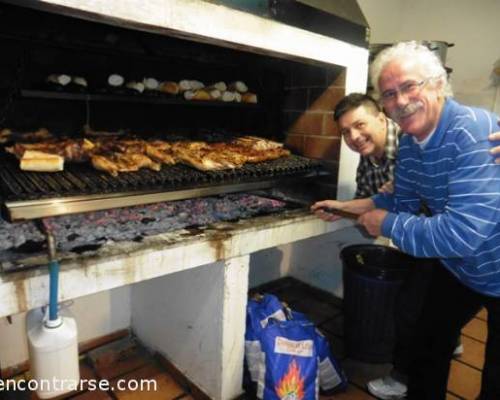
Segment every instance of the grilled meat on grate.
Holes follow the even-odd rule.
[[[5,149],[21,159],[27,151],[35,151],[62,156],[66,162],[81,162],[90,160],[94,168],[107,172],[114,176],[121,172],[128,172],[137,171],[142,168],[148,168],[158,172],[161,168],[161,164],[172,165],[179,161],[202,171],[222,170],[239,168],[246,163],[256,163],[288,156],[290,152],[283,148],[282,144],[265,139],[252,136],[244,136],[227,143],[223,142],[210,143],[202,141],[183,141],[171,142],[159,140],[150,141],[139,139],[130,139],[115,137],[107,137],[92,139],[67,139],[55,140],[39,143],[18,143]],[[43,166],[35,166],[33,170],[43,170]]]

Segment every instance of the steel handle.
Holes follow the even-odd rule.
[[[326,207],[321,207],[320,209],[328,213],[340,216],[345,218],[357,220],[359,216],[359,214],[354,213],[337,209],[336,208]]]

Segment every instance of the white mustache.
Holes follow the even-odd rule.
[[[396,121],[400,120],[400,119],[412,114],[423,107],[422,103],[418,101],[415,101],[393,111],[391,114],[392,119],[396,120]]]

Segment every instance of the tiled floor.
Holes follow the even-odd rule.
[[[76,400],[99,400],[103,399],[128,400],[156,399],[175,400],[189,400],[196,398],[194,393],[187,385],[176,382],[160,363],[129,338],[126,338],[91,351],[82,356],[80,365],[82,378],[89,379],[108,379],[113,386],[120,379],[154,379],[157,383],[158,391],[90,391],[86,390],[64,397]],[[284,278],[259,287],[259,292],[273,293],[295,310],[306,313],[325,334],[329,338],[334,355],[341,361],[349,379],[348,391],[329,397],[322,397],[322,400],[334,399],[343,400],[357,400],[374,399],[365,389],[366,381],[386,374],[391,368],[391,364],[368,364],[345,357],[343,346],[343,318],[340,300],[291,278]],[[481,372],[484,356],[486,333],[486,315],[482,310],[462,331],[462,342],[466,352],[458,359],[452,361],[447,400],[460,399],[475,399],[479,393]],[[35,393],[8,393],[5,399],[37,399]],[[30,378],[24,375],[17,378]]]
[[[349,379],[349,387],[345,393],[330,398],[334,399],[351,400],[374,399],[365,389],[367,381],[386,374],[391,368],[391,364],[368,364],[345,357],[343,346],[343,318],[340,300],[291,278],[285,278],[265,285],[260,290],[275,294],[283,301],[287,302],[292,309],[306,313],[317,325],[329,339],[335,356],[340,359]],[[465,350],[462,356],[452,361],[448,387],[447,400],[458,399],[475,399],[479,395],[481,374],[484,358],[485,344],[487,331],[486,326],[486,313],[484,309],[462,330],[462,341]],[[323,396],[323,400],[330,399]]]
[[[144,390],[90,390],[87,384],[81,392],[74,392],[55,399],[90,400],[103,400],[107,399],[124,400],[193,400],[189,388],[177,383],[161,364],[131,338],[127,337],[89,352],[82,356],[80,362],[80,371],[81,379],[88,381],[106,380],[111,388],[119,388],[118,381],[121,381],[120,385],[127,387],[123,382],[130,382],[135,385],[142,380]],[[14,393],[8,392],[6,400],[17,400],[21,399],[38,400],[38,396],[32,392],[20,392]],[[15,378],[29,380],[29,372]],[[154,390],[151,382],[153,379],[156,383],[156,390]]]

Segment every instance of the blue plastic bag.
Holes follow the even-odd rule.
[[[247,390],[254,390],[251,386],[257,383],[259,374],[262,374],[263,353],[261,349],[260,336],[263,329],[267,327],[270,318],[281,321],[286,321],[286,315],[282,304],[276,296],[267,294],[259,295],[249,300],[247,306],[245,341],[244,374],[244,384]]]
[[[317,399],[319,395],[319,359],[314,339],[315,333],[315,328],[313,324],[302,321],[278,321],[272,320],[261,333],[261,340],[262,351],[265,355],[263,379],[259,377],[257,389],[257,397],[266,400],[295,399]]]
[[[247,308],[247,328],[245,336],[245,373],[246,383],[251,382],[259,399],[319,399],[319,391],[330,393],[342,390],[347,386],[347,379],[342,369],[331,353],[328,341],[314,326],[304,314],[290,310],[281,303],[275,295],[265,295],[258,298],[249,300]]]

